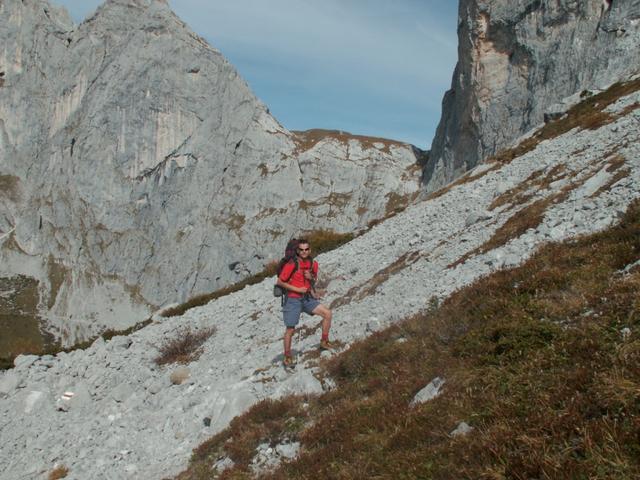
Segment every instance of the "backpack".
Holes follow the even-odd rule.
[[[277,269],[277,276],[279,277],[281,272],[285,265],[292,261],[295,263],[294,269],[292,271],[290,277],[283,281],[288,282],[296,271],[298,270],[297,251],[299,243],[298,239],[292,238],[287,244],[285,251],[284,257],[279,261]],[[275,297],[283,297],[286,293],[285,289],[275,284],[273,293]]]

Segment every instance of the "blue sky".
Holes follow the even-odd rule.
[[[312,128],[340,129],[356,134],[386,137],[408,142],[422,148],[430,146],[440,115],[443,94],[449,87],[457,56],[457,0],[169,0],[171,7],[191,28],[224,54],[279,121],[289,130],[304,130]],[[79,23],[94,11],[103,0],[52,0],[56,4],[64,5]]]

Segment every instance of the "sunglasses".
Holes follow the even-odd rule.
[[[303,252],[311,251],[310,250],[310,248],[298,248],[298,251]]]

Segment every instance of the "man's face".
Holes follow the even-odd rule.
[[[298,255],[302,258],[307,258],[310,254],[310,245],[306,243],[302,243],[298,245],[297,251]]]

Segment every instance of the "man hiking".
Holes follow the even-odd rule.
[[[282,268],[278,276],[277,285],[286,290],[285,301],[283,308],[283,320],[286,328],[284,336],[284,354],[283,363],[285,367],[292,367],[295,362],[291,352],[291,341],[302,312],[312,315],[319,315],[322,319],[322,335],[319,349],[325,350],[330,349],[329,332],[331,325],[332,313],[330,309],[318,301],[319,296],[314,288],[318,273],[318,263],[310,258],[310,245],[308,240],[300,239],[296,248],[295,258],[288,261]]]

